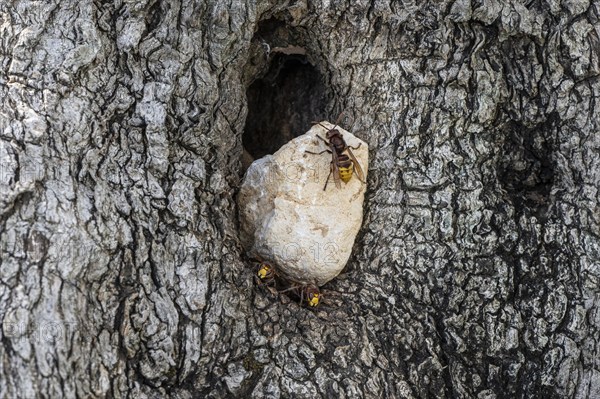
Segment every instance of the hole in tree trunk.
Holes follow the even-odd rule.
[[[271,18],[259,23],[258,28],[251,43],[248,60],[243,73],[247,89],[248,114],[242,140],[245,151],[243,160],[244,170],[253,160],[275,152],[288,141],[306,132],[311,126],[311,122],[325,118],[325,108],[328,102],[327,85],[320,69],[314,67],[315,55],[306,44],[310,42],[306,30],[293,26],[289,26],[283,19]]]
[[[274,153],[284,144],[293,138],[305,133],[310,127],[312,121],[321,119],[326,105],[324,85],[321,75],[314,66],[309,63],[306,56],[295,54],[290,55],[282,54],[276,54],[272,59],[269,69],[265,76],[253,82],[247,90],[248,112],[243,138],[243,145],[247,152],[255,159]]]
[[[545,219],[548,206],[550,193],[554,180],[554,170],[552,158],[552,148],[551,139],[554,129],[550,120],[533,128],[528,128],[519,123],[513,123],[509,128],[508,135],[498,169],[500,182],[509,195],[516,208],[522,211],[527,211],[541,220]]]

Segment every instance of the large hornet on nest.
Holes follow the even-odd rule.
[[[363,170],[352,152],[352,149],[358,149],[360,144],[356,147],[352,147],[347,145],[341,133],[337,128],[340,118],[344,115],[341,113],[336,122],[334,128],[327,130],[325,139],[318,135],[316,136],[325,143],[329,148],[318,153],[307,151],[309,153],[319,155],[325,152],[332,154],[332,160],[330,164],[330,170],[323,190],[326,190],[330,176],[333,174],[334,179],[337,189],[341,188],[340,180],[346,183],[350,180],[354,172],[359,180],[365,184]],[[324,128],[327,129],[321,122],[313,122],[318,124]]]
[[[257,271],[254,277],[255,281],[258,286],[265,287],[273,294],[277,294],[278,292],[277,287],[276,289],[277,283],[278,275],[273,266],[266,262],[261,259],[259,259],[254,262],[257,266]]]
[[[258,285],[262,285],[271,286],[275,284],[276,273],[273,267],[267,263],[261,261],[257,263],[258,267],[257,274],[255,277],[255,281],[256,281]]]
[[[301,304],[306,304],[310,307],[317,307],[319,304],[323,296],[319,289],[316,285],[312,285],[292,284],[292,286],[285,290],[279,292],[291,291],[298,297]]]

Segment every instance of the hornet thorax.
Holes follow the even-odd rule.
[[[334,148],[337,154],[342,154],[347,147],[347,146],[341,134],[338,129],[334,129],[327,132],[326,136],[330,143]]]

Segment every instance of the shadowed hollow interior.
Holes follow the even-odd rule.
[[[324,117],[324,112],[326,104],[326,94],[322,76],[316,68],[310,64],[305,55],[295,54],[275,54],[272,58],[267,73],[262,77],[254,81],[247,90],[248,114],[243,135],[243,146],[253,159],[256,159],[275,152],[284,144],[307,131],[311,126],[311,121],[320,120]]]

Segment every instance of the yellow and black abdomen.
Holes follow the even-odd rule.
[[[340,179],[346,184],[351,178],[353,174],[353,163],[346,154],[338,155],[338,165]]]

